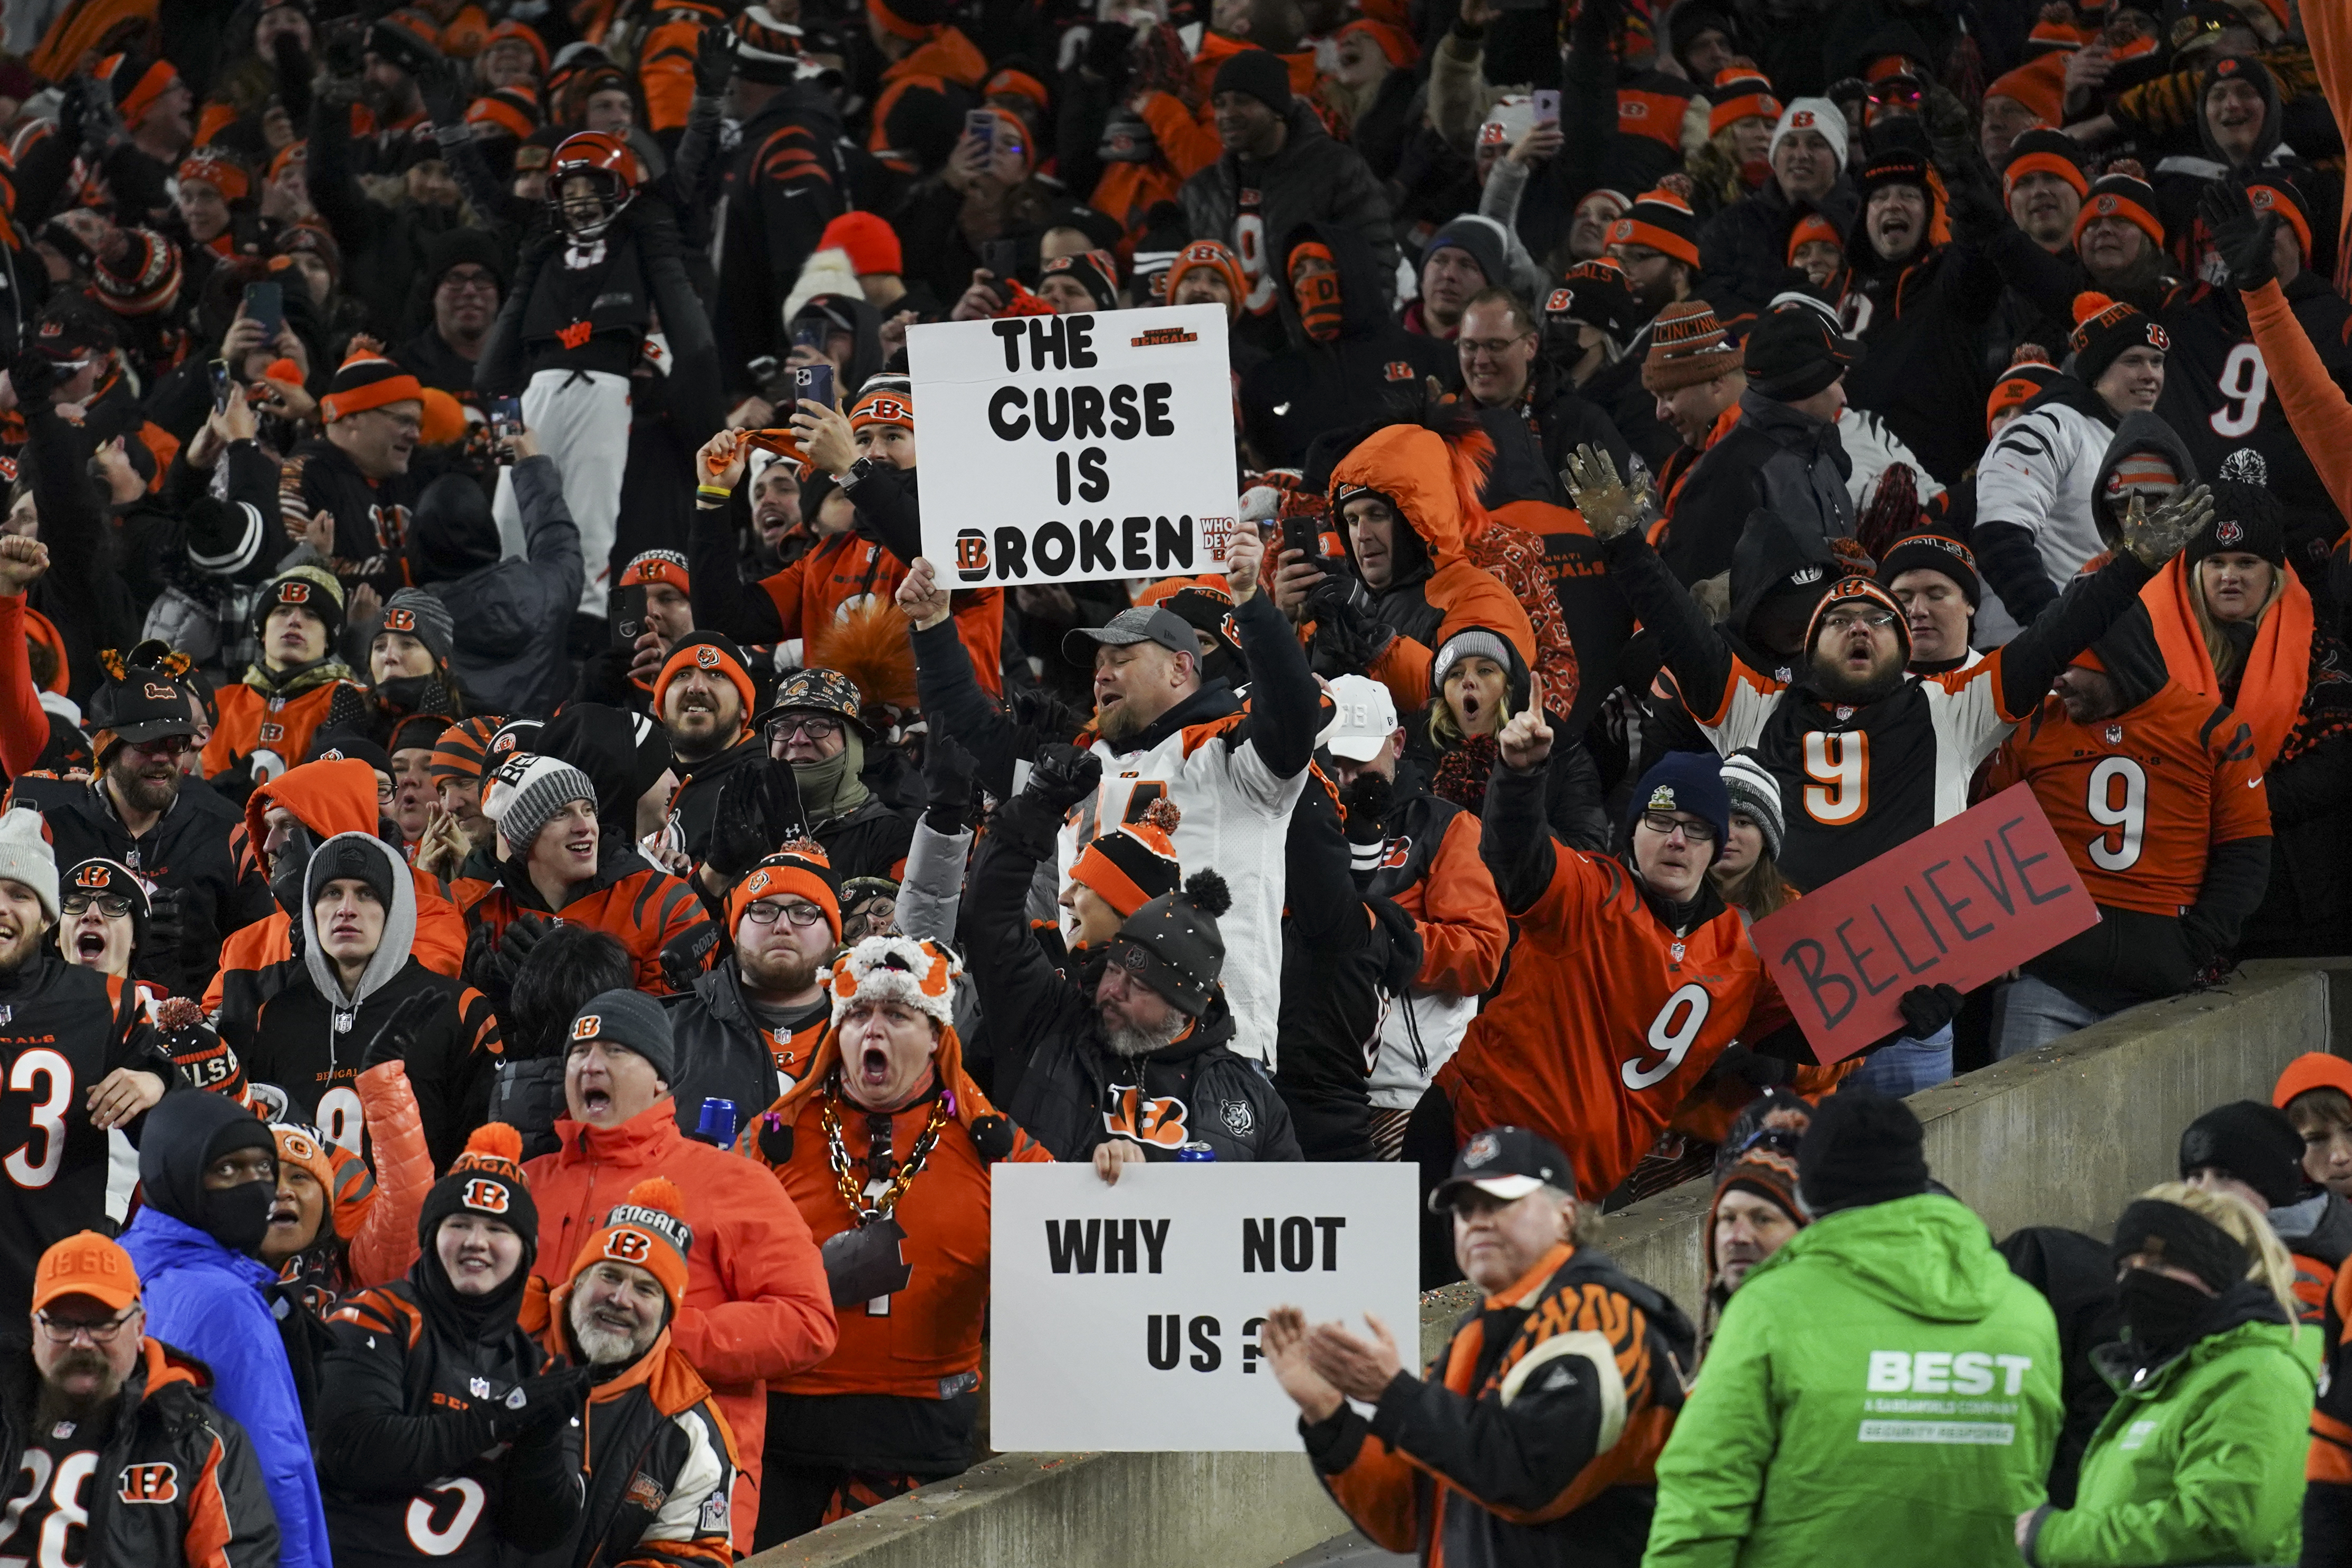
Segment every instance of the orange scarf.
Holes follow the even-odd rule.
[[[2299,716],[2308,687],[2315,613],[2307,591],[2293,570],[2277,567],[2285,587],[2262,618],[2241,676],[2232,709],[2252,727],[2258,763],[2266,769],[2276,761]],[[2176,555],[2142,593],[2168,673],[2182,686],[2217,703],[2223,701],[2222,682],[2215,672],[2200,627],[2184,556]]]

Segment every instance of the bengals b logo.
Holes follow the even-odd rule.
[[[383,623],[383,630],[400,632],[412,632],[415,630],[416,622],[414,612],[404,608],[390,611],[386,612]]]
[[[278,594],[278,602],[285,604],[306,603],[310,596],[310,584],[299,581],[281,583]]]
[[[1567,310],[1572,306],[1572,290],[1563,287],[1551,290],[1544,308],[1547,313],[1557,314]]]
[[[118,1497],[125,1503],[167,1504],[177,1500],[176,1467],[168,1461],[128,1466],[121,1471],[118,1481]]]
[[[76,874],[74,879],[76,885],[87,888],[103,888],[110,882],[110,873],[105,868],[95,865],[82,867]]]
[[[650,1244],[644,1233],[632,1229],[615,1229],[607,1238],[603,1255],[618,1261],[642,1265],[650,1254]]]
[[[505,1214],[509,1207],[508,1189],[503,1182],[478,1177],[468,1182],[462,1195],[462,1203],[467,1207],[488,1214]]]
[[[1106,1132],[1169,1149],[1181,1149],[1188,1140],[1186,1108],[1181,1101],[1171,1096],[1143,1099],[1136,1086],[1114,1086],[1114,1106],[1103,1114]]]
[[[583,1015],[573,1021],[571,1031],[571,1038],[574,1040],[584,1040],[596,1037],[599,1032],[601,1021],[601,1015]]]

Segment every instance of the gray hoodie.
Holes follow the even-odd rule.
[[[411,955],[417,923],[416,898],[410,871],[396,851],[372,834],[353,831],[336,834],[320,845],[309,861],[300,914],[303,939],[301,956],[305,970],[318,991],[339,1015],[351,1013],[401,970]],[[365,852],[381,857],[390,869],[393,900],[386,913],[382,941],[362,973],[354,994],[344,989],[335,966],[322,949],[313,908],[320,890],[333,876],[346,845],[362,847]]]

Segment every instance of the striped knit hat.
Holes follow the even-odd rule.
[[[2020,134],[2012,143],[2010,157],[2000,171],[2004,201],[2013,193],[2016,182],[2031,173],[2051,173],[2074,188],[2079,197],[2088,196],[2090,185],[2083,169],[2078,143],[2062,131],[2038,126]]]
[[[394,591],[385,602],[380,631],[400,632],[415,637],[424,643],[436,663],[447,664],[454,643],[454,620],[448,609],[438,598],[420,589],[405,588]]]
[[[656,582],[669,584],[682,592],[689,591],[688,562],[686,556],[674,549],[656,549],[642,551],[631,559],[619,580],[619,586],[625,587]]]
[[[597,799],[593,784],[583,771],[557,758],[536,755],[519,755],[498,766],[485,792],[483,811],[494,821],[509,848],[518,854],[527,852],[546,824],[568,803],[583,800],[594,808]]]
[[[1175,892],[1181,883],[1181,868],[1171,838],[1181,818],[1175,803],[1163,796],[1152,801],[1139,821],[1122,823],[1091,841],[1071,867],[1070,878],[1104,899],[1123,918],[1151,900]]]
[[[1795,266],[1798,250],[1806,244],[1820,242],[1832,245],[1843,254],[1845,248],[1845,238],[1830,220],[1818,214],[1809,214],[1800,219],[1791,228],[1785,258],[1789,265]]]
[[[514,82],[493,89],[476,99],[467,107],[464,118],[467,124],[493,129],[520,141],[526,139],[540,128],[540,107],[538,92],[527,82]]]
[[[1609,230],[1609,244],[1645,246],[1696,269],[1700,264],[1696,241],[1697,221],[1686,200],[1669,189],[1654,189],[1640,195]]]
[[[824,851],[811,840],[794,840],[758,862],[727,895],[728,925],[730,935],[738,928],[751,904],[761,899],[790,894],[805,899],[822,909],[836,943],[841,937],[840,894],[836,875]]]
[[[1987,423],[1989,437],[1993,422],[2011,410],[2022,408],[2055,382],[2062,372],[2049,361],[2046,350],[2037,344],[2021,342],[2013,352],[2011,364],[1990,393],[1987,405]]]
[[[101,304],[117,316],[144,317],[170,310],[178,302],[184,276],[179,250],[169,238],[147,229],[133,228],[118,231],[116,242],[96,257],[91,280]]]
[[[244,199],[250,191],[250,175],[244,166],[217,149],[200,147],[182,161],[177,171],[177,179],[183,184],[192,182],[211,184],[226,201],[235,203]]]
[[[478,716],[457,722],[444,730],[434,747],[430,775],[436,784],[446,779],[467,782],[479,781],[484,770],[486,745],[504,721],[497,716]]]
[[[261,636],[271,611],[285,605],[299,606],[316,614],[326,626],[330,647],[340,637],[344,622],[344,596],[340,580],[322,567],[308,564],[294,567],[268,581],[251,610],[250,625],[257,639]]]
[[[429,1188],[419,1213],[418,1238],[427,1258],[435,1255],[435,1235],[443,1220],[456,1215],[472,1212],[508,1226],[523,1241],[524,1252],[520,1274],[527,1272],[533,1260],[540,1231],[536,1207],[520,1165],[524,1146],[519,1131],[504,1122],[489,1122],[475,1130],[447,1172]]]
[[[1764,841],[1766,852],[1778,860],[1785,834],[1785,820],[1780,785],[1771,773],[1763,767],[1753,749],[1744,749],[1724,759],[1718,770],[1734,812],[1748,816],[1756,823]]]
[[[753,5],[736,16],[731,25],[732,45],[737,72],[748,80],[771,85],[791,82],[796,77],[802,56],[802,28],[781,19],[765,5]]]
[[[2160,247],[2164,243],[2164,227],[2155,214],[2156,195],[2148,183],[2130,172],[2110,171],[2092,184],[2076,219],[2072,236],[2077,246],[2089,225],[2104,219],[2121,219],[2142,230],[2152,246]]]
[[[567,1300],[579,1276],[598,1263],[609,1261],[643,1269],[662,1285],[672,1317],[682,1308],[689,1277],[688,1261],[693,1233],[684,1216],[687,1205],[683,1192],[667,1176],[652,1176],[631,1186],[624,1202],[609,1210],[603,1227],[589,1235],[572,1263],[562,1291]],[[562,1337],[568,1345],[572,1333],[567,1312],[558,1312]]]
[[[1709,120],[1709,135],[1715,135],[1742,120],[1758,116],[1777,121],[1783,107],[1773,94],[1769,80],[1757,68],[1743,61],[1717,72],[1710,97],[1712,100]]]
[[[1742,365],[1742,348],[1729,341],[1711,306],[1701,299],[1669,304],[1658,316],[1641,373],[1643,388],[1654,393],[1667,392],[1710,382]]]
[[[180,79],[177,70],[168,59],[151,60],[129,54],[115,54],[101,60],[90,74],[106,85],[126,126],[135,127],[148,110]]]
[[[2074,350],[2074,375],[2085,385],[2095,384],[2125,351],[2143,346],[2165,352],[2170,346],[2168,337],[2153,319],[2131,305],[2091,290],[2075,296],[2073,309],[2076,323],[2069,340]]]
[[[362,335],[352,338],[347,356],[333,376],[329,393],[320,401],[323,417],[329,423],[402,401],[424,402],[424,390],[417,378],[394,361],[376,340]]]

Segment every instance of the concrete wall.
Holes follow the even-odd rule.
[[[2042,1050],[1915,1096],[1932,1170],[2000,1235],[2025,1224],[2058,1224],[2103,1234],[2131,1195],[2172,1175],[2179,1131],[2205,1108],[2236,1098],[2264,1099],[2280,1069],[2297,1053],[2335,1048],[2338,1019],[2352,1032],[2352,968],[2278,964],[2261,966],[2220,989],[2138,1009]],[[757,1568],[1026,1568],[1033,1564],[1099,1564],[1108,1568],[1264,1568],[1347,1529],[1297,1454],[1008,1455],[751,1559]],[[1711,1189],[1696,1182],[1631,1207],[1607,1220],[1601,1243],[1630,1273],[1663,1288],[1694,1315],[1702,1291],[1700,1231]],[[1435,1353],[1475,1293],[1461,1286],[1423,1297],[1423,1356]],[[2347,1005],[2331,1009],[2331,991],[2341,986]]]

